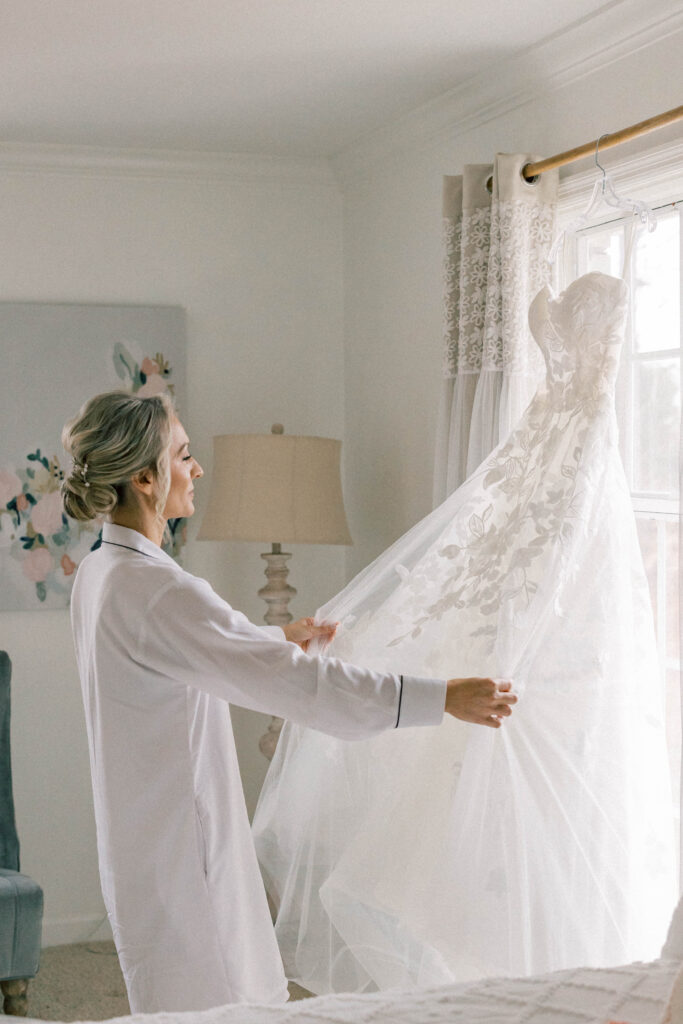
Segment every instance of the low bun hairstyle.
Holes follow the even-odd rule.
[[[73,460],[72,470],[64,479],[61,489],[65,509],[68,515],[79,521],[89,521],[112,513],[118,505],[125,502],[128,484],[133,476],[151,468],[157,481],[156,513],[162,519],[170,484],[170,446],[173,406],[170,397],[165,394],[147,397],[116,391],[96,395],[83,406],[76,417],[66,424],[62,433],[62,444]]]

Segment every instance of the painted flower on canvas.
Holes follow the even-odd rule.
[[[173,395],[174,387],[170,381],[172,370],[167,360],[162,353],[157,353],[152,357],[146,356],[138,362],[124,343],[116,343],[114,350],[113,362],[116,374],[130,389],[134,393],[142,397],[148,397],[167,392]]]
[[[27,455],[24,466],[0,469],[0,545],[19,565],[24,578],[33,589],[38,602],[44,603],[50,591],[68,598],[71,582],[67,578],[73,573],[76,563],[65,551],[81,539],[82,525],[74,523],[64,512],[60,491],[60,487],[64,474],[58,456],[46,457],[39,448]],[[97,530],[91,529],[86,551],[96,544]]]

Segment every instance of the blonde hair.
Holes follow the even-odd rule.
[[[88,401],[74,418],[65,425],[62,434],[62,444],[73,460],[73,468],[62,484],[62,495],[67,514],[76,520],[89,521],[112,513],[119,504],[126,503],[130,480],[142,471],[151,470],[156,482],[155,504],[157,516],[162,519],[170,485],[170,453],[171,429],[174,410],[170,397],[165,394],[143,397],[120,391],[99,394]]]

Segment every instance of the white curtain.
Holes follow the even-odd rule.
[[[497,154],[494,165],[466,165],[462,175],[444,177],[444,377],[436,445],[434,500],[435,506],[462,483],[500,441],[504,440],[532,397],[542,370],[541,356],[530,335],[527,320],[528,305],[549,276],[547,257],[553,237],[558,183],[558,172],[547,172],[532,184],[524,181],[522,167],[535,158],[529,154]]]

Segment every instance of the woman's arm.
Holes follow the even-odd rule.
[[[440,724],[446,701],[445,680],[419,679],[388,673],[378,673],[331,658],[309,656],[295,644],[272,638],[221,599],[205,581],[184,573],[163,586],[148,606],[138,630],[137,658],[158,675],[210,693],[241,706],[277,715],[343,738],[364,738],[393,727]]]

